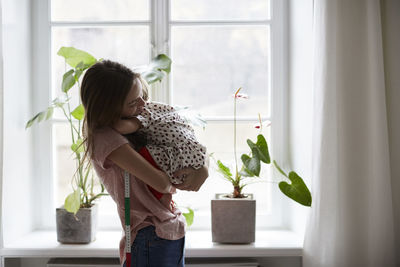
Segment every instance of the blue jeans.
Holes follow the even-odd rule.
[[[139,230],[131,248],[131,267],[184,267],[184,257],[185,237],[178,240],[169,240],[161,238],[156,235],[154,226],[148,226]],[[126,267],[126,262],[124,262],[123,267]]]

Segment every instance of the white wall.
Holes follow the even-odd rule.
[[[4,129],[3,135],[4,139],[3,156],[3,178],[2,207],[4,238],[5,245],[13,239],[19,237],[32,229],[32,218],[36,207],[32,204],[35,196],[31,189],[34,182],[32,174],[33,168],[31,160],[31,152],[32,136],[30,131],[25,129],[25,123],[32,115],[30,102],[31,94],[31,44],[30,21],[30,0],[2,0],[3,37],[2,35],[3,55],[4,79],[3,99],[4,103],[3,117]]]
[[[289,105],[290,109],[289,116],[289,154],[290,166],[294,171],[300,175],[311,190],[311,176],[312,124],[312,108],[313,104],[312,99],[312,89],[313,85],[312,76],[312,59],[313,43],[312,36],[313,0],[290,0],[289,5],[289,40],[290,46],[289,50],[290,66],[289,74],[290,78],[289,83]],[[289,227],[300,234],[304,233],[306,221],[309,210],[310,209],[292,201],[291,206],[293,211],[291,223]]]

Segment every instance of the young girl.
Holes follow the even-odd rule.
[[[197,141],[192,128],[185,120],[178,115],[174,108],[166,104],[154,102],[145,102],[142,95],[140,95],[138,101],[144,101],[140,107],[140,114],[131,117],[121,118],[113,127],[122,134],[131,134],[140,131],[146,134],[147,139],[147,143],[146,147],[157,164],[163,171],[167,173],[172,184],[176,185],[184,182],[184,175],[176,177],[173,173],[186,167],[191,167],[198,169],[205,165],[206,148]],[[139,89],[140,92],[147,91],[147,83],[140,79],[136,79],[134,83]]]
[[[131,175],[130,193],[131,205],[130,215],[132,244],[132,266],[184,266],[184,251],[185,219],[179,210],[171,207],[172,195],[176,188],[183,190],[197,191],[208,176],[208,158],[205,162],[205,166],[196,169],[187,167],[173,174],[175,176],[187,176],[182,184],[174,186],[170,183],[169,176],[158,168],[146,148],[139,132],[129,136],[129,140],[112,128],[120,122],[121,118],[137,116],[143,111],[147,97],[147,92],[141,87],[140,76],[121,64],[106,60],[95,64],[87,70],[83,78],[81,88],[81,99],[85,110],[84,129],[85,157],[89,157],[98,176],[112,198],[116,202],[121,224],[124,230],[125,213],[124,206],[124,186],[123,171],[127,170]],[[125,262],[125,232],[121,239],[119,248],[121,264]]]

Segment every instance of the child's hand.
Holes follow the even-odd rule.
[[[122,119],[122,118],[116,122],[113,126],[113,128],[121,134],[128,134],[136,132],[139,128],[140,130],[141,124],[140,122],[137,118],[133,117],[134,118],[130,118]]]

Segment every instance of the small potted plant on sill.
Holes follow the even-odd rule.
[[[101,197],[107,195],[104,187],[101,183],[101,191],[98,193],[94,193],[94,174],[89,160],[83,160],[84,149],[82,145],[83,140],[82,135],[82,122],[85,112],[80,100],[78,106],[72,109],[71,104],[71,89],[80,90],[80,78],[84,71],[97,62],[99,61],[88,53],[73,47],[61,47],[57,54],[63,57],[71,69],[64,73],[61,88],[64,97],[54,99],[48,108],[43,111],[38,113],[26,123],[26,129],[37,123],[52,118],[53,112],[55,108],[61,109],[69,124],[69,129],[71,133],[71,151],[74,156],[74,160],[76,164],[76,171],[73,177],[73,192],[67,196],[63,206],[56,209],[57,240],[61,243],[89,243],[95,240],[97,228],[97,214],[98,206],[94,202]],[[137,70],[149,84],[162,80],[165,75],[170,72],[171,61],[165,54],[160,54],[151,61],[149,65],[140,67]]]
[[[262,163],[270,164],[271,160],[266,139],[261,132],[263,126],[269,126],[270,122],[262,122],[259,115],[259,124],[255,127],[260,129],[260,132],[255,143],[247,138],[247,143],[251,151],[250,153],[241,155],[242,167],[238,169],[238,162],[236,150],[236,101],[240,98],[247,98],[247,96],[239,93],[241,89],[240,87],[234,94],[234,145],[235,171],[233,175],[230,169],[219,160],[216,161],[217,167],[217,171],[221,173],[226,180],[232,184],[234,191],[230,194],[216,194],[215,199],[211,200],[212,234],[212,241],[220,243],[251,243],[255,241],[256,201],[253,197],[253,194],[244,194],[242,191],[245,186],[249,184],[245,181],[254,177],[259,177]],[[292,170],[288,176],[279,166],[274,160],[273,164],[281,174],[288,178],[292,182],[289,184],[285,181],[281,181],[279,184],[280,191],[290,198],[299,203],[306,206],[311,206],[312,201],[310,192],[301,177]]]

